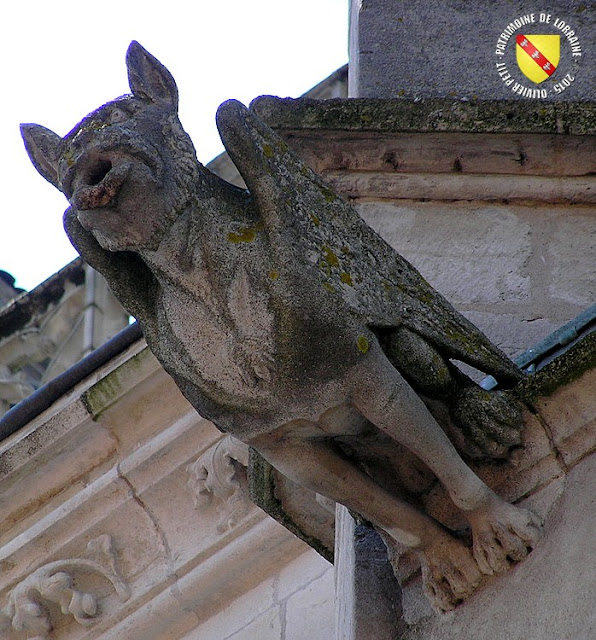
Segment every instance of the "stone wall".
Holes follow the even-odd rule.
[[[129,324],[129,316],[111,292],[102,276],[78,258],[31,291],[9,300],[0,309],[0,416],[37,389],[67,370],[87,354],[104,343]]]

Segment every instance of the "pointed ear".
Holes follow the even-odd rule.
[[[126,61],[130,88],[134,96],[167,106],[176,112],[178,107],[178,91],[173,77],[167,69],[153,56],[149,53],[137,42],[133,41],[127,50]]]
[[[24,141],[26,150],[33,164],[39,173],[47,180],[57,188],[61,190],[58,177],[58,164],[61,152],[62,144],[62,138],[52,131],[42,126],[35,124],[21,124],[20,128],[22,137]]]

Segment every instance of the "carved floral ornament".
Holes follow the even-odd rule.
[[[41,566],[18,584],[10,592],[7,605],[0,612],[0,630],[7,632],[11,636],[17,637],[17,632],[24,632],[29,640],[49,640],[50,634],[54,627],[49,605],[58,605],[63,615],[71,615],[81,625],[86,627],[95,624],[100,618],[102,614],[99,597],[92,593],[83,591],[77,588],[77,575],[81,573],[91,574],[105,578],[112,586],[122,603],[130,597],[130,591],[117,570],[111,537],[107,535],[103,535],[90,541],[87,546],[90,558],[74,558],[55,561]]]
[[[248,498],[246,470],[248,463],[249,452],[247,446],[232,436],[227,435],[222,438],[205,452],[193,463],[188,466],[187,470],[189,474],[188,486],[192,493],[196,509],[201,510],[216,506],[218,510],[218,521],[216,527],[217,533],[224,533],[237,524],[252,506]]]

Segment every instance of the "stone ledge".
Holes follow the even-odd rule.
[[[357,98],[320,101],[305,98],[283,99],[270,96],[262,96],[251,102],[251,108],[271,126],[275,129],[319,129],[354,131],[405,132],[428,132],[439,131],[487,133],[516,133],[592,135],[596,132],[596,103],[592,101],[567,103],[502,100],[475,100],[465,101],[445,98],[429,99],[375,99]]]
[[[551,396],[556,390],[576,380],[584,374],[596,368],[596,331],[586,336],[567,351],[556,358],[535,374],[527,378],[516,390],[517,395],[520,400],[531,403],[537,399]]]

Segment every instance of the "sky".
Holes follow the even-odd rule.
[[[137,40],[169,69],[176,80],[180,95],[180,119],[195,144],[199,160],[205,164],[223,150],[214,122],[217,106],[231,97],[247,104],[260,94],[297,98],[347,62],[348,0],[160,0],[104,0],[100,2],[31,0],[5,4],[0,22],[0,50],[2,62],[2,99],[0,103],[0,178],[4,192],[0,230],[0,268],[14,275],[17,286],[30,290],[77,256],[62,228],[62,215],[67,205],[65,197],[39,175],[29,161],[19,134],[19,123],[37,123],[65,136],[84,116],[102,104],[129,92],[124,55],[131,40]]]

